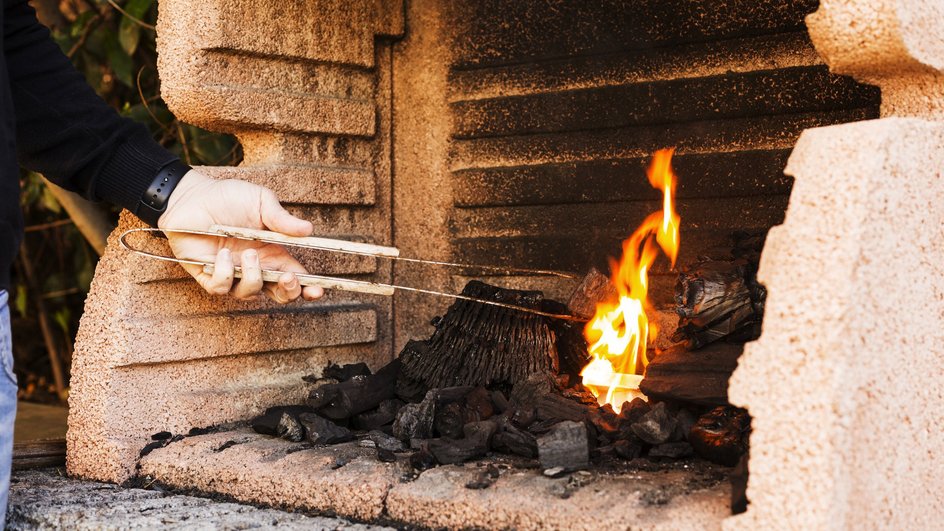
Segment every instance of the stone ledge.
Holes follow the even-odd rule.
[[[56,469],[17,471],[12,476],[6,527],[11,530],[62,529],[98,529],[102,530],[135,528],[148,529],[266,529],[358,531],[383,531],[389,528],[358,524],[336,518],[314,517],[234,503],[224,503],[192,496],[170,495],[159,490],[127,489],[109,484],[66,478]]]

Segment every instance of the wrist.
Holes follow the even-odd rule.
[[[157,228],[188,228],[186,227],[173,227],[172,219],[179,218],[176,213],[180,209],[179,205],[187,202],[188,198],[201,195],[199,191],[206,183],[214,182],[214,180],[192,169],[182,177],[170,196],[168,198],[166,207],[157,222]]]
[[[139,200],[133,213],[142,220],[152,226],[158,226],[159,218],[167,211],[170,199],[177,187],[191,168],[177,160],[166,165],[160,169],[148,188]]]

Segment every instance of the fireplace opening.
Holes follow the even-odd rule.
[[[377,112],[357,131],[282,131],[266,137],[267,122],[248,127],[250,164],[230,171],[252,173],[256,159],[269,180],[271,159],[290,157],[293,171],[334,163],[347,179],[373,183],[321,207],[297,194],[294,208],[331,234],[381,227],[365,240],[397,246],[406,256],[571,272],[580,282],[538,276],[433,272],[418,267],[307,260],[313,270],[455,293],[583,319],[573,322],[467,301],[450,303],[405,292],[391,303],[333,293],[321,304],[283,311],[236,308],[224,316],[233,329],[255,318],[270,324],[250,330],[279,338],[276,352],[263,352],[248,336],[189,358],[176,351],[158,362],[145,355],[127,355],[110,383],[162,377],[171,391],[155,394],[154,411],[123,424],[109,403],[127,403],[128,391],[92,401],[89,393],[108,393],[80,362],[74,412],[95,419],[94,429],[71,431],[70,441],[103,440],[101,452],[77,445],[69,466],[90,475],[103,458],[114,478],[220,495],[262,504],[437,528],[528,528],[717,527],[724,518],[749,508],[746,490],[751,417],[728,400],[728,382],[746,343],[762,335],[766,292],[756,276],[768,229],[784,221],[793,182],[782,170],[803,129],[878,117],[879,90],[831,73],[810,42],[803,17],[817,9],[817,1],[598,1],[431,0],[407,5],[402,39],[370,38],[377,61],[338,67],[320,57],[278,59],[294,68],[339,69],[360,100],[373,98]],[[226,56],[275,61],[251,42],[239,41]],[[197,324],[180,327],[172,344],[183,350],[191,336],[207,337]],[[142,291],[183,281],[146,271]],[[314,324],[304,334],[285,322],[299,315]],[[205,303],[178,318],[207,319]],[[103,350],[127,345],[102,333]]]

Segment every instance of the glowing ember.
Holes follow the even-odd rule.
[[[647,171],[649,181],[652,186],[663,191],[663,211],[650,214],[630,237],[623,242],[623,253],[620,262],[611,261],[612,281],[619,295],[617,301],[609,301],[598,304],[594,318],[587,324],[584,332],[592,359],[581,373],[583,383],[591,389],[602,404],[609,403],[618,411],[624,401],[638,395],[638,388],[642,373],[648,361],[646,354],[649,341],[656,338],[658,330],[650,323],[646,313],[651,310],[647,300],[649,270],[657,255],[660,247],[674,266],[679,246],[679,218],[674,208],[674,196],[677,179],[671,168],[671,158],[675,148],[657,150]]]

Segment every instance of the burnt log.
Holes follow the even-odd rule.
[[[545,317],[511,309],[464,300],[459,300],[451,306],[443,317],[434,320],[435,331],[430,340],[409,342],[399,356],[403,366],[403,376],[412,382],[420,382],[431,388],[465,385],[488,386],[498,384],[513,384],[536,372],[553,370],[557,357],[554,334]],[[538,291],[523,291],[499,288],[471,280],[462,291],[461,295],[539,310],[544,296]]]
[[[594,315],[598,304],[605,302],[615,302],[618,298],[618,292],[608,277],[595,268],[591,268],[572,294],[568,302],[567,307],[573,315],[586,319],[591,319]]]
[[[759,336],[766,294],[765,288],[756,281],[756,264],[743,258],[731,261],[707,260],[694,264],[680,274],[676,286],[676,311],[680,318],[678,327],[672,338],[675,342],[685,341],[691,349],[696,349],[724,338],[741,341],[749,341]]]
[[[334,384],[327,384],[311,391],[307,404],[321,415],[334,420],[340,420],[347,419],[361,413],[377,408],[383,401],[395,398],[397,378],[400,370],[400,364],[399,360],[395,360],[372,375],[359,375],[342,382]]]
[[[547,469],[560,468],[570,471],[587,468],[589,464],[589,443],[587,429],[583,422],[564,421],[557,424],[546,434],[537,438],[538,454],[542,468]]]
[[[646,372],[640,384],[640,390],[649,397],[654,399],[680,401],[709,406],[728,405],[727,393],[728,382],[744,349],[742,344],[721,342],[709,345],[697,351],[689,351],[682,345],[676,345],[656,355],[646,368]]]
[[[740,408],[728,406],[716,408],[702,416],[696,421],[689,434],[689,441],[698,455],[707,460],[726,466],[732,467],[737,465],[742,456],[747,453],[750,430],[750,417],[746,411]]]

